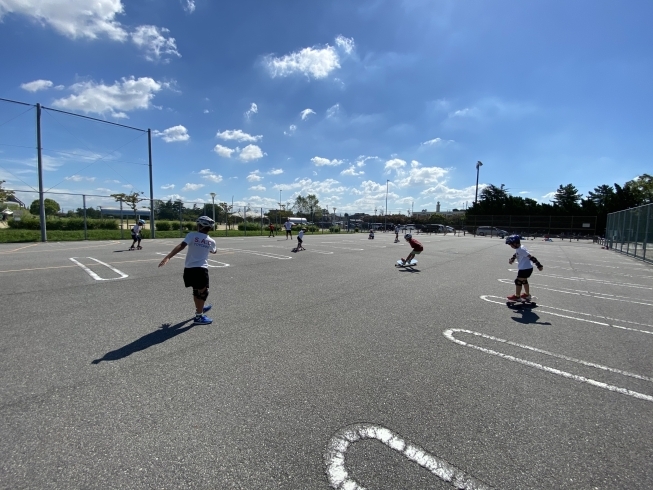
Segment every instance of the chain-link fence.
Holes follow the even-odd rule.
[[[502,236],[506,234],[519,234],[523,236],[547,236],[585,238],[593,238],[596,234],[596,216],[568,216],[510,215],[473,215],[465,217],[457,218],[460,224],[468,233],[496,236]]]
[[[610,249],[653,263],[653,255],[647,254],[647,250],[653,245],[653,203],[642,206],[608,214],[606,228],[605,245]]]

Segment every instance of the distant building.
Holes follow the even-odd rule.
[[[100,208],[100,215],[105,216],[120,217],[121,215],[124,217],[135,217],[140,218],[149,219],[150,215],[150,210],[146,208],[137,209],[135,213],[131,208],[123,208],[122,211],[118,208],[110,208],[102,206],[98,208]]]

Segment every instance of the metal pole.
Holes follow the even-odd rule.
[[[183,204],[181,200],[179,202],[179,211],[180,229],[180,237],[183,236],[183,227],[182,212],[182,208]]]
[[[124,229],[123,231],[123,202],[124,201],[120,200],[120,226],[121,230],[120,231],[121,239],[125,238],[123,236]]]
[[[150,195],[150,238],[153,239],[155,238],[155,228],[154,209],[153,186],[153,177],[152,154],[152,149],[151,130],[148,128],[147,132],[148,136],[148,149],[149,171]]]
[[[42,156],[41,133],[41,107],[40,103],[36,103],[37,111],[36,110],[37,118],[36,122],[37,136],[37,162],[39,186],[40,215],[41,235],[41,242],[47,242],[46,223],[46,219],[44,202],[43,175]]]
[[[261,237],[263,234],[263,209],[261,206],[260,210],[261,224]]]
[[[653,204],[649,204],[647,207],[647,215],[645,231],[643,242],[643,255],[642,259],[646,261],[646,246],[648,238],[649,228],[649,223],[651,218],[650,213],[651,215],[651,209],[653,206]]]
[[[84,228],[84,240],[88,240],[87,231],[87,222],[86,203],[86,197],[87,196],[83,195],[83,208]]]
[[[389,180],[387,180],[386,183],[386,197],[385,208],[384,227],[384,233],[387,229],[387,206],[388,188]]]
[[[641,208],[637,207],[635,213],[636,211],[636,217],[637,221],[636,228],[635,237],[634,244],[635,242],[635,247],[633,255],[637,258],[637,247],[639,236],[639,222],[640,210]]]
[[[477,161],[476,167],[477,171],[476,188],[475,200],[474,202],[476,205],[477,201],[478,191],[479,173],[480,171],[480,166],[482,166],[483,165],[481,161]]]

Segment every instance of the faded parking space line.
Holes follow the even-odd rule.
[[[94,272],[89,268],[74,258],[69,259],[80,267],[86,272],[94,279],[98,281],[107,281],[118,280],[123,279],[128,277],[128,275],[108,264],[92,257],[87,257],[87,258],[96,262],[101,265],[105,266],[119,275],[121,277],[113,278],[102,278]]]

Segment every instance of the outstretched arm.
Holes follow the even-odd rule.
[[[535,264],[539,271],[541,271],[543,270],[543,266],[542,265],[537,259],[537,258],[529,254],[529,259]]]
[[[184,249],[187,245],[185,242],[182,242],[173,249],[168,255],[163,258],[158,267],[161,267],[167,264],[169,260],[173,257],[178,253]]]

